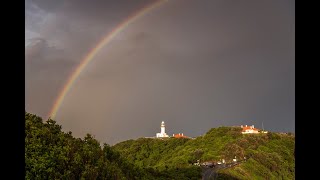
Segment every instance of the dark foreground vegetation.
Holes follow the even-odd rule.
[[[180,179],[201,179],[201,168],[192,164],[198,161],[202,162],[209,161],[214,162],[224,159],[229,163],[236,156],[238,160],[242,160],[246,157],[246,161],[232,168],[222,169],[218,171],[218,179],[294,179],[295,162],[294,153],[295,139],[293,135],[287,134],[272,133],[251,135],[241,135],[241,128],[231,127],[227,127],[213,128],[204,135],[193,139],[178,139],[174,138],[158,139],[142,138],[135,140],[129,140],[119,143],[112,147],[105,143],[101,148],[100,144],[92,135],[88,134],[82,139],[73,137],[71,132],[66,133],[61,130],[61,126],[51,119],[43,122],[41,117],[25,112],[26,129],[25,146],[26,179]]]
[[[71,132],[66,133],[61,130],[61,126],[55,123],[55,121],[50,119],[45,122],[43,122],[41,118],[35,115],[25,112],[25,121],[26,125],[25,129],[26,133],[25,142],[25,157],[26,179],[42,179],[84,179],[88,180],[93,179],[199,179],[200,176],[200,167],[188,167],[164,170],[159,170],[152,168],[147,168],[135,166],[124,157],[120,156],[120,154],[107,144],[104,144],[102,148],[100,144],[92,135],[88,134],[82,139],[73,137]]]

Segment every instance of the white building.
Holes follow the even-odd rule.
[[[237,162],[236,155],[235,158],[234,157],[233,162]]]
[[[242,130],[242,134],[250,134],[255,133],[253,134],[259,133],[259,129],[255,128],[254,125],[250,126],[244,125],[246,126],[241,125]]]
[[[161,126],[161,132],[160,133],[156,133],[156,137],[158,138],[163,137],[169,137],[165,132],[165,126],[164,121],[162,121]]]

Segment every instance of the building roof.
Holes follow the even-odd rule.
[[[255,128],[252,126],[243,126],[242,129],[242,131],[250,130],[259,131],[259,129]]]
[[[187,136],[183,136],[185,135],[178,133],[180,134],[174,134],[174,136],[172,137],[179,138],[189,138]]]

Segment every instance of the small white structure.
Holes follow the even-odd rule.
[[[156,137],[158,138],[165,137],[169,137],[165,132],[165,126],[164,121],[162,121],[161,126],[161,132],[160,133],[156,133]]]
[[[234,157],[233,162],[237,162],[236,155],[235,158]]]
[[[194,165],[199,166],[200,166],[200,160],[197,160],[196,164],[195,162]]]

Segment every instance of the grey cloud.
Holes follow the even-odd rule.
[[[294,131],[294,71],[294,3],[290,1],[210,1],[178,0],[169,2],[138,20],[116,36],[110,44],[103,48],[81,74],[65,98],[56,119],[67,130],[71,130],[77,136],[82,136],[88,132],[95,134],[98,139],[104,142],[113,143],[126,139],[144,136],[152,136],[159,131],[159,124],[162,120],[166,121],[168,134],[183,132],[185,135],[195,136],[205,133],[209,128],[224,125],[254,124],[259,128],[263,122],[266,129],[274,131]],[[86,4],[84,0],[77,3],[69,0],[58,8],[54,8],[49,12],[55,15],[55,22],[48,21],[45,39],[47,43],[38,44],[39,52],[46,52],[41,58],[51,57],[55,54],[62,54],[61,59],[70,62],[70,69],[63,67],[69,63],[56,60],[50,61],[53,72],[33,77],[26,91],[31,110],[44,112],[50,108],[49,101],[45,104],[40,101],[46,97],[55,97],[53,90],[57,92],[72,69],[99,40],[132,12],[138,9],[145,1],[136,4],[131,1],[126,4],[114,1]],[[36,70],[44,70],[45,66],[32,66]],[[62,48],[64,53],[53,53]],[[53,40],[60,41],[53,47]],[[66,74],[58,77],[57,72]],[[51,34],[51,29],[56,29]],[[37,92],[40,86],[41,92]]]
[[[25,81],[26,87],[25,91],[26,95],[26,109],[39,114],[39,115],[46,117],[48,111],[52,105],[58,93],[61,89],[66,80],[72,71],[75,64],[74,62],[69,60],[67,55],[65,54],[63,50],[58,48],[54,46],[50,46],[45,39],[39,38],[29,39],[30,43],[26,46],[25,63]]]
[[[26,55],[26,109],[39,114],[45,118],[49,111],[65,82],[75,68],[85,56],[103,36],[113,29],[115,25],[124,19],[130,14],[147,2],[149,3],[152,1],[128,1],[124,4],[119,1],[89,1],[59,1],[46,1],[26,0],[26,50],[25,48]],[[30,45],[29,41],[34,42]]]

